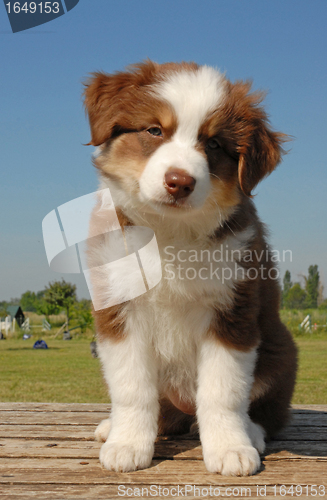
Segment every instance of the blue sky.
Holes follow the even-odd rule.
[[[299,279],[297,275],[306,273],[310,264],[318,264],[322,280],[327,288],[327,245],[326,216],[327,58],[326,1],[280,0],[269,1],[255,0],[185,0],[158,2],[127,0],[80,0],[79,4],[67,14],[47,24],[16,34],[11,33],[4,6],[0,6],[1,71],[0,84],[2,93],[0,123],[1,150],[0,205],[0,301],[18,297],[27,290],[37,291],[61,276],[49,269],[44,249],[41,223],[46,214],[59,205],[95,190],[97,185],[96,175],[91,163],[92,147],[83,146],[89,139],[89,131],[82,104],[82,82],[91,71],[102,70],[111,72],[148,57],[158,62],[189,60],[218,67],[232,80],[252,78],[256,89],[264,89],[268,92],[266,103],[273,127],[294,137],[289,153],[276,171],[257,188],[255,201],[262,219],[270,226],[273,249],[293,251],[293,262],[281,263],[281,273],[290,268],[294,282]],[[79,296],[86,296],[86,288],[82,276],[64,275],[64,279],[77,283]]]

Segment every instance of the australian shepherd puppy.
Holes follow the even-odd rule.
[[[120,304],[95,310],[99,354],[112,403],[110,419],[102,421],[96,431],[96,439],[104,441],[100,453],[100,461],[106,469],[125,472],[149,467],[154,453],[154,443],[158,434],[186,433],[197,425],[202,445],[204,461],[208,471],[225,475],[252,475],[260,468],[260,454],[264,451],[266,441],[287,422],[296,373],[296,349],[290,334],[280,320],[278,311],[280,300],[278,275],[263,225],[260,221],[251,198],[251,192],[261,179],[272,172],[281,159],[282,144],[287,138],[271,129],[261,103],[263,94],[250,92],[251,83],[239,81],[233,84],[216,69],[191,63],[161,65],[148,61],[114,74],[94,73],[85,85],[85,104],[91,127],[92,145],[98,146],[95,164],[99,172],[101,190],[109,187],[122,231],[138,226],[150,228],[155,234],[161,259],[162,279],[157,285],[135,298],[128,298],[128,283],[121,279],[112,284],[91,269],[91,279],[95,294],[107,295],[109,305],[113,287],[121,291]],[[105,265],[111,237],[110,233],[89,241],[89,268]]]

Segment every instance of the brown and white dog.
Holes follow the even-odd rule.
[[[270,129],[266,113],[261,106],[262,93],[250,93],[249,82],[232,83],[216,69],[191,63],[170,63],[161,65],[148,61],[112,75],[95,73],[86,84],[85,103],[91,127],[92,145],[99,146],[95,163],[100,175],[100,189],[110,188],[120,224],[127,231],[129,226],[147,226],[155,232],[161,257],[163,277],[158,285],[139,297],[95,312],[99,352],[112,403],[111,418],[100,423],[96,431],[96,439],[104,441],[100,453],[100,461],[108,470],[129,471],[150,466],[158,432],[169,434],[188,432],[192,423],[197,422],[206,466],[209,471],[226,475],[251,475],[260,468],[260,454],[264,451],[265,441],[287,422],[296,373],[296,349],[290,334],[279,318],[279,288],[271,252],[266,240],[265,228],[258,218],[250,193],[261,179],[272,172],[280,160],[285,136]],[[89,266],[105,263],[110,234],[89,245]],[[124,290],[124,282],[118,280],[108,286],[108,296],[115,287]],[[98,286],[103,288],[94,274],[93,284],[96,294]]]

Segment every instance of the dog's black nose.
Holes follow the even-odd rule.
[[[175,199],[175,200],[189,196],[194,190],[196,182],[197,181],[183,170],[175,169],[176,170],[170,171],[165,174],[164,185],[169,194],[171,194]]]

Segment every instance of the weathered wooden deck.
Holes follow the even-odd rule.
[[[207,472],[203,463],[200,442],[190,440],[161,440],[157,442],[154,459],[150,468],[126,474],[110,472],[101,467],[98,458],[100,444],[92,440],[96,425],[108,414],[108,406],[99,404],[62,404],[0,403],[0,499],[18,499],[41,498],[45,500],[58,499],[91,499],[136,498],[143,487],[148,489],[148,498],[178,498],[184,496],[188,498],[214,498],[220,496],[236,498],[281,497],[285,491],[280,485],[285,485],[288,492],[285,497],[308,498],[327,498],[327,406],[298,406],[294,408],[292,422],[277,438],[268,445],[260,472],[254,476],[243,478],[224,477]],[[147,497],[145,488],[142,497]]]

